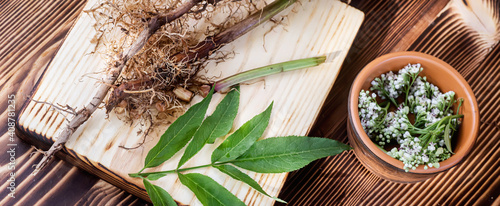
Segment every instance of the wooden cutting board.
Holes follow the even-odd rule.
[[[234,129],[238,127],[255,115],[261,112],[274,100],[274,106],[269,126],[263,137],[294,135],[307,135],[318,114],[321,107],[336,78],[342,63],[364,18],[363,13],[341,2],[329,0],[303,1],[280,13],[287,16],[286,25],[272,29],[274,23],[266,23],[222,48],[221,51],[234,51],[236,55],[231,59],[221,63],[210,62],[206,68],[206,76],[224,77],[257,67],[289,60],[322,55],[327,55],[327,63],[317,67],[267,77],[260,81],[241,86],[241,92],[239,113],[235,120]],[[146,154],[156,143],[168,125],[155,127],[146,138],[145,144],[137,149],[126,150],[118,146],[132,147],[143,141],[142,132],[149,126],[138,120],[132,123],[121,121],[114,112],[106,116],[104,109],[98,109],[87,122],[78,129],[66,144],[65,153],[59,156],[119,187],[143,198],[148,199],[140,179],[128,177],[128,173],[136,172],[143,167]],[[98,54],[91,54],[95,46],[91,42],[95,32],[92,26],[92,19],[86,14],[81,14],[56,55],[39,79],[31,97],[36,100],[80,108],[91,100],[96,90],[99,81],[87,76],[103,70],[106,62]],[[27,101],[20,112],[18,122],[22,138],[39,147],[46,149],[55,139],[66,123],[64,115],[53,110],[48,105]],[[249,205],[271,205],[275,201],[260,194],[246,185],[234,180],[214,168],[195,170],[211,177]],[[194,194],[181,184],[176,175],[171,175],[154,182],[169,192],[178,203],[189,205],[200,205]],[[257,180],[268,193],[277,196],[288,174],[259,174],[252,172],[246,173]],[[215,144],[205,146],[185,167],[199,165],[208,163],[211,152],[221,143],[219,139]],[[161,166],[146,171],[168,170],[175,168],[183,150]],[[216,93],[209,108],[208,115],[214,110],[216,104],[224,96]],[[87,3],[86,10],[96,3],[92,0]],[[200,102],[201,97],[195,97],[192,103]]]

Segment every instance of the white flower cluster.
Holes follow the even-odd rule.
[[[383,146],[387,143],[391,143],[387,140],[396,140],[400,144],[402,143],[405,133],[409,128],[411,124],[410,120],[408,118],[409,108],[405,106],[401,105],[395,112],[389,112],[386,117],[385,122],[385,126],[380,132],[379,136],[381,135],[385,137],[387,141],[383,142],[378,141],[379,146]]]
[[[454,102],[454,98],[455,94],[453,91],[449,91],[443,94],[439,90],[439,88],[431,83],[427,82],[425,77],[421,77],[419,76],[411,87],[407,100],[410,107],[412,113],[416,114],[416,124],[423,124],[427,126],[436,122],[440,120],[445,116],[449,116],[453,114],[451,108]]]
[[[407,172],[411,169],[415,170],[417,166],[421,165],[425,165],[424,169],[431,167],[439,168],[440,166],[439,162],[448,159],[451,155],[451,153],[443,147],[444,143],[440,141],[440,147],[434,142],[430,142],[427,147],[422,147],[420,143],[420,139],[416,137],[412,137],[408,132],[408,136],[401,145],[399,149],[395,147],[387,153],[392,157],[404,162],[404,168]]]
[[[436,122],[446,122],[456,128],[459,123],[458,119],[444,120],[442,118],[453,115],[452,105],[456,102],[454,98],[455,94],[452,90],[443,94],[440,92],[438,87],[428,82],[426,77],[417,76],[423,69],[420,64],[409,64],[402,69],[396,74],[392,72],[382,74],[380,78],[375,78],[371,83],[372,87],[369,89],[375,93],[363,90],[360,92],[358,108],[359,108],[359,115],[363,128],[369,137],[377,144],[382,147],[395,143],[399,144],[399,148],[395,147],[386,153],[399,160],[403,161],[405,170],[415,169],[419,165],[425,165],[425,170],[429,167],[439,167],[439,161],[443,161],[451,156],[451,150],[445,148],[444,133],[445,126],[436,126]],[[414,121],[410,121],[408,114],[413,113],[415,117]],[[396,100],[404,96],[404,101],[398,104]],[[377,101],[377,97],[384,101],[380,105]],[[396,108],[395,111],[390,110],[391,103]]]
[[[382,88],[384,89],[377,90],[377,95],[381,97],[382,99],[386,99],[387,97],[396,99],[397,98],[398,98],[401,93],[402,92],[398,90],[403,86],[403,79],[399,77],[401,76],[395,74],[391,71],[385,74],[382,74],[380,78],[376,78],[371,82],[372,86],[372,88]]]
[[[376,94],[372,93],[370,96],[369,91],[362,90],[359,95],[358,108],[360,108],[359,116],[360,116],[363,129],[367,132],[368,136],[372,137],[375,132],[379,131],[381,125],[379,124],[380,120],[384,118],[384,114],[381,107],[377,104],[376,99]]]

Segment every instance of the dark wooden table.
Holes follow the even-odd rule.
[[[457,1],[437,0],[416,1],[378,0],[368,1],[354,0],[347,2],[367,14],[365,20],[346,59],[336,82],[310,135],[327,137],[347,142],[346,128],[347,102],[348,89],[356,74],[369,62],[380,55],[397,51],[419,51],[439,57],[457,69],[470,84],[477,98],[481,118],[480,132],[475,148],[464,163],[427,181],[415,184],[401,184],[385,181],[372,174],[361,165],[352,152],[316,161],[305,168],[290,174],[279,197],[294,205],[492,205],[500,205],[500,102],[500,0]],[[146,205],[146,201],[137,198],[58,158],[37,176],[31,176],[32,167],[42,156],[34,148],[16,138],[11,143],[8,128],[8,96],[15,93],[16,109],[20,108],[43,70],[55,53],[85,4],[84,0],[68,0],[16,1],[0,1],[0,106],[2,127],[0,125],[0,166],[0,205]],[[15,198],[9,197],[10,169],[15,164]],[[15,162],[11,162],[8,151],[15,147]]]

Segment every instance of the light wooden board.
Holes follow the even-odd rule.
[[[218,64],[212,63],[207,66],[208,75],[224,77],[238,72],[265,65],[295,59],[328,54],[326,63],[318,67],[268,77],[252,84],[241,86],[241,104],[234,128],[238,127],[255,115],[264,110],[274,100],[274,106],[270,124],[263,137],[294,135],[306,135],[313,123],[339,71],[341,65],[363,20],[363,13],[338,1],[320,0],[313,2],[304,1],[282,12],[287,15],[286,27],[279,26],[267,34],[273,24],[267,23],[221,49],[225,51],[233,51],[237,54],[234,58]],[[132,124],[121,121],[112,112],[107,118],[104,109],[95,112],[89,120],[76,131],[66,146],[70,161],[139,196],[145,197],[141,180],[128,177],[128,173],[137,171],[142,168],[146,154],[156,143],[166,127],[158,127],[147,137],[145,146],[134,150],[123,150],[119,146],[134,146],[143,139],[137,132],[146,128],[139,122]],[[37,85],[32,98],[36,100],[81,107],[88,102],[95,92],[98,82],[85,76],[91,73],[101,71],[105,64],[99,55],[89,54],[94,48],[90,41],[94,33],[89,16],[82,14]],[[51,110],[48,106],[29,101],[24,107],[19,117],[19,125],[27,132],[36,136],[33,141],[50,141],[56,138],[58,133],[65,124],[63,115]],[[252,205],[271,205],[274,201],[258,193],[247,186],[213,169],[206,169],[197,171],[208,175],[230,190],[246,203]],[[164,188],[180,203],[196,205],[200,204],[189,190],[180,184],[176,176],[171,175],[154,182]],[[278,195],[287,174],[257,174],[249,171],[248,174],[259,182],[269,194]],[[191,166],[208,163],[211,152],[221,141],[220,139],[216,144],[207,146],[185,166]],[[161,166],[147,171],[174,169],[183,151]],[[224,95],[216,94],[209,109],[209,114]],[[86,7],[87,9],[94,4],[91,0]],[[194,102],[200,101],[201,97],[195,97]]]

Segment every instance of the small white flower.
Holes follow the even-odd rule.
[[[429,161],[428,155],[427,157],[425,154],[422,156],[422,161],[426,163]]]
[[[426,148],[430,151],[433,151],[437,148],[434,147],[434,143],[430,143],[430,145]]]
[[[444,146],[445,143],[444,140],[440,140],[438,144],[440,145],[438,146],[442,146],[440,147]]]
[[[403,137],[407,138],[411,137],[411,134],[407,131],[406,131],[403,136]]]
[[[443,149],[444,148],[441,147],[437,148],[435,155],[438,156],[442,154],[443,153]]]

